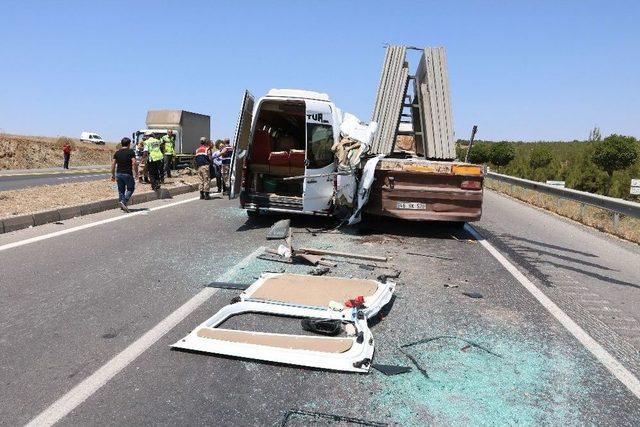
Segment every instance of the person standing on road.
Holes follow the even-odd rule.
[[[163,154],[160,147],[161,143],[159,139],[155,138],[153,132],[147,131],[145,134],[145,138],[144,159],[146,163],[146,167],[151,181],[152,190],[157,191],[159,190],[162,177],[163,165]]]
[[[171,178],[171,170],[173,166],[173,161],[175,150],[175,137],[174,133],[172,129],[168,129],[167,134],[161,138],[161,142],[164,147],[164,173],[166,177]]]
[[[113,157],[111,169],[111,180],[117,182],[119,197],[119,203],[122,210],[129,213],[128,203],[135,189],[135,180],[134,173],[138,177],[138,167],[134,150],[130,149],[131,141],[129,138],[126,137],[121,140],[121,148],[116,151]]]
[[[233,152],[233,147],[232,147],[228,138],[223,139],[223,147],[221,150],[222,163],[221,168],[221,174],[224,193],[228,193],[228,184],[230,180],[229,176],[231,160]]]
[[[212,158],[214,173],[216,179],[217,189],[218,193],[222,193],[226,192],[226,182],[223,178],[223,165],[228,153],[233,149],[227,145],[225,141],[217,141],[216,146],[217,150],[213,153]]]
[[[137,145],[135,150],[136,160],[139,166],[139,170],[138,179],[140,183],[149,183],[149,178],[145,160],[144,159],[144,141],[140,140]]]
[[[200,145],[196,151],[195,156],[195,162],[198,175],[200,178],[200,199],[210,200],[210,189],[211,177],[210,173],[211,157],[211,143],[204,137],[200,137]]]
[[[71,153],[71,146],[69,142],[65,142],[62,148],[64,160],[63,167],[63,169],[69,169],[69,164]]]

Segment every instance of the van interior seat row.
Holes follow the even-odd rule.
[[[282,151],[274,151],[275,142],[272,136],[265,130],[257,130],[255,137],[251,155],[250,170],[255,173],[260,173],[279,176],[292,176],[304,174],[305,150],[294,149],[292,148]],[[281,149],[286,147],[277,147]]]

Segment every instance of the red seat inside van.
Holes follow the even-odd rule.
[[[265,173],[269,173],[269,157],[273,147],[273,139],[266,130],[257,130],[255,136],[251,156],[250,169],[255,172]]]
[[[304,175],[305,161],[305,150],[301,150],[292,149],[290,152],[290,172],[292,176],[300,175]]]
[[[289,165],[290,159],[289,152],[285,151],[279,151],[277,152],[271,152],[269,156],[269,173],[272,175],[289,176]]]

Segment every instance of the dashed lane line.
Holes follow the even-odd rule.
[[[126,348],[52,404],[28,423],[28,427],[51,426],[68,414],[86,400],[172,329],[199,307],[219,290],[206,287],[193,297]],[[264,251],[264,247],[259,247],[233,267],[217,278],[218,281],[229,281],[243,268]]]
[[[63,235],[109,223],[141,215],[145,215],[150,212],[172,207],[193,201],[198,200],[198,197],[194,197],[188,199],[150,208],[146,210],[129,213],[93,222],[46,234],[11,243],[0,245],[0,252],[6,250],[45,240]]]
[[[636,377],[627,369],[563,311],[508,260],[476,230],[469,224],[465,224],[465,228],[510,274],[552,315],[590,352],[595,356],[597,360],[625,386],[633,394],[640,399],[640,380]]]

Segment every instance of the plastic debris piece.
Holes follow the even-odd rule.
[[[288,259],[292,257],[291,256],[292,254],[290,249],[287,246],[280,244],[277,250],[278,255]]]
[[[344,306],[347,307],[352,308],[356,307],[356,308],[365,306],[364,305],[364,296],[357,296],[356,298],[345,301]]]
[[[331,268],[327,267],[317,267],[309,271],[309,274],[312,275],[317,276],[321,276],[329,272]]]
[[[340,320],[331,319],[313,318],[306,318],[301,320],[301,326],[303,330],[323,335],[331,336],[335,336],[339,334],[342,329]]]
[[[378,364],[371,364],[371,367],[386,375],[387,376],[391,376],[406,373],[412,371],[411,367],[407,366],[392,365]]]

